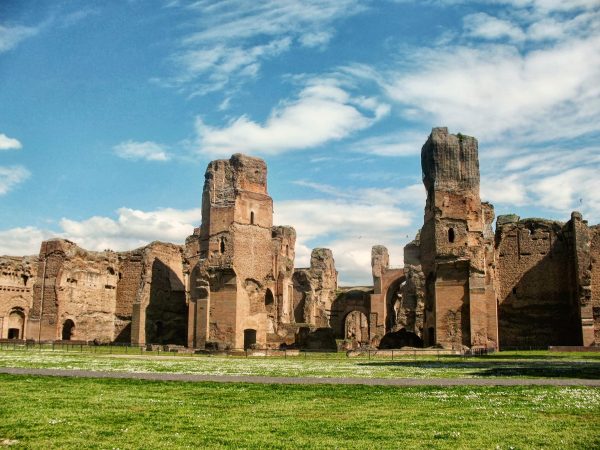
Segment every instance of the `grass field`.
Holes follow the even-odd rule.
[[[412,356],[397,357],[393,360],[374,357],[347,358],[344,354],[314,355],[307,357],[261,357],[157,356],[153,354],[126,354],[112,355],[104,353],[25,350],[2,350],[0,354],[0,367],[23,367],[94,370],[130,372],[158,372],[187,373],[205,375],[255,375],[278,376],[335,377],[399,378],[441,378],[539,377],[600,379],[600,354],[589,353],[513,352],[502,352],[487,356],[464,359],[460,357]]]
[[[518,449],[537,448],[600,448],[600,390],[591,388],[511,387],[406,388],[354,386],[309,386],[188,383],[37,377],[0,375],[0,444],[17,448],[352,448]]]

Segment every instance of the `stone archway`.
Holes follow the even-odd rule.
[[[369,342],[369,329],[367,316],[362,312],[358,310],[354,310],[347,314],[344,321],[344,339],[361,343],[365,343]]]
[[[406,284],[406,278],[402,276],[393,281],[389,286],[385,294],[386,310],[386,325],[385,329],[386,333],[398,331],[399,329],[407,326],[408,319],[407,315],[410,315],[410,311],[407,311],[404,299],[404,288]]]
[[[63,323],[62,332],[62,340],[63,340],[67,341],[72,339],[75,326],[75,325],[72,319],[68,319]]]
[[[25,314],[21,308],[13,308],[10,313],[8,317],[8,339],[24,339],[25,323]]]

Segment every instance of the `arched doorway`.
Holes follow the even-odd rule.
[[[401,277],[394,281],[389,287],[386,293],[386,333],[398,331],[401,328],[406,326],[412,319],[414,322],[414,311],[411,311],[407,306],[404,297],[404,288],[406,284],[406,277]]]
[[[25,316],[23,310],[20,308],[15,308],[10,312],[8,320],[8,339],[24,339],[24,332]]]
[[[256,330],[252,329],[245,329],[244,332],[244,350],[246,350],[250,348],[256,344]]]
[[[68,319],[64,322],[62,330],[62,340],[71,340],[72,336],[73,336],[73,332],[75,325],[73,321],[70,319]]]
[[[270,289],[266,289],[265,298],[265,308],[267,315],[267,333],[275,333],[277,311],[273,294]]]
[[[345,319],[344,334],[345,339],[356,341],[360,343],[369,342],[369,333],[367,316],[363,312],[356,310],[349,313],[348,313]]]

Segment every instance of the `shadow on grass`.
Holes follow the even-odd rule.
[[[600,379],[600,362],[583,362],[543,361],[507,362],[483,361],[478,361],[446,362],[430,362],[409,361],[379,362],[375,361],[359,363],[356,365],[376,367],[423,369],[435,369],[442,372],[446,369],[454,371],[458,369],[463,371],[457,376],[480,377],[514,377],[537,378],[568,378],[591,379]]]

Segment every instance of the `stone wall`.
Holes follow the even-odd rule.
[[[497,268],[497,277],[499,281],[499,301],[498,310],[501,347],[561,345],[580,345],[580,329],[574,299],[573,267],[568,228],[563,223],[537,219],[519,220],[517,216],[508,217],[502,216],[498,218],[496,234]]]
[[[133,310],[133,306],[136,300],[142,278],[143,262],[143,249],[139,249],[129,252],[119,253],[119,260],[116,303],[115,312],[115,342],[124,343],[131,343],[131,325]]]
[[[336,297],[337,283],[337,273],[331,249],[321,248],[312,249],[309,268],[296,269],[293,276],[294,294],[293,309],[295,322],[317,327],[329,327],[332,304]]]
[[[187,239],[185,253],[186,290],[188,299],[188,345],[195,347],[243,348],[254,346],[278,345],[280,334],[287,337],[287,331],[279,325],[290,321],[290,280],[293,267],[295,232],[289,227],[272,227],[273,204],[267,190],[267,171],[265,161],[235,153],[229,160],[212,161],[207,167],[203,192],[202,221],[200,229]]]
[[[600,345],[600,225],[595,226],[590,228],[591,237],[590,242],[591,282],[590,281],[591,291],[591,300],[593,313],[594,327],[594,341],[596,345]]]
[[[141,279],[138,292],[132,310],[132,342],[136,344],[148,344],[146,343],[185,345],[187,340],[187,307],[185,295],[183,271],[183,250],[181,246],[158,242],[154,242],[143,249],[141,264]],[[137,269],[137,261],[130,261],[132,268]]]
[[[28,322],[32,301],[32,289],[37,273],[37,257],[0,257],[0,338],[3,339],[11,338],[16,339],[24,339],[28,331]]]
[[[30,318],[28,338],[47,340],[70,340],[110,342],[114,339],[114,322],[116,302],[116,290],[118,278],[118,255],[113,251],[97,252],[89,252],[66,240],[57,239],[43,242],[40,251],[37,271],[39,275],[36,279],[33,292],[33,306]]]
[[[469,136],[449,134],[447,128],[434,128],[421,152],[423,180],[427,193],[423,227],[420,234],[420,260],[425,282],[425,298],[424,339],[427,346],[435,344],[458,348],[462,346],[497,347],[496,324],[496,308],[494,290],[494,277],[490,270],[493,266],[493,254],[485,250],[492,247],[493,238],[489,230],[494,217],[491,205],[482,204],[479,191],[479,168],[477,139]]]

